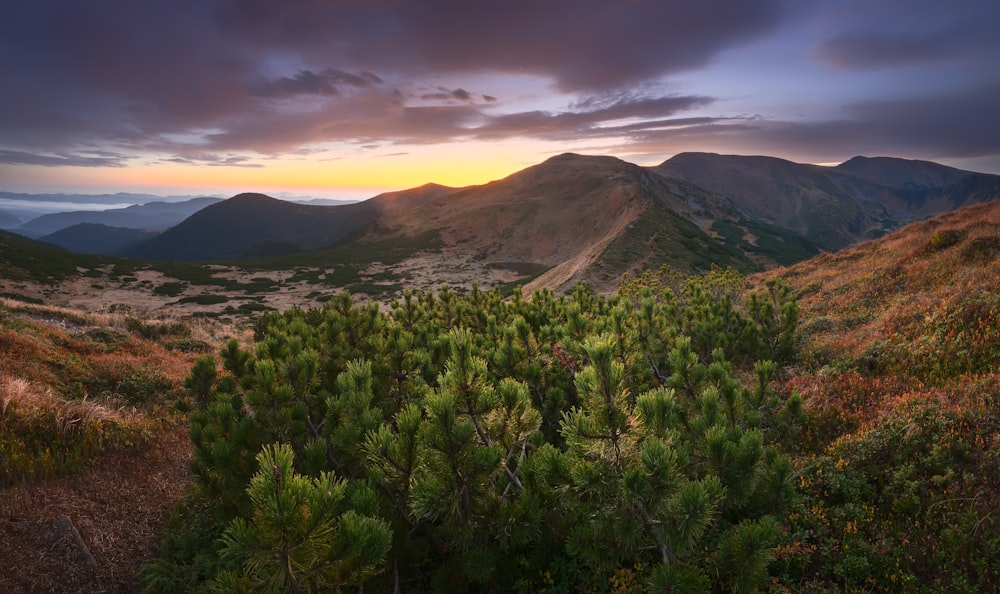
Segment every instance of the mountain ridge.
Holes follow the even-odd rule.
[[[223,201],[219,198],[203,197],[177,202],[158,201],[132,205],[128,207],[98,211],[69,211],[40,215],[12,230],[27,237],[39,238],[80,223],[89,223],[100,224],[112,227],[151,230],[161,230],[174,226],[202,208]]]
[[[470,278],[498,268],[535,272],[515,274],[513,279],[563,290],[582,280],[601,290],[611,289],[624,272],[634,273],[664,263],[695,274],[715,264],[752,272],[794,263],[823,251],[833,251],[882,235],[915,220],[1000,196],[1000,176],[966,172],[934,163],[879,157],[856,157],[835,167],[796,163],[775,157],[683,153],[649,168],[613,157],[563,153],[489,183],[457,188],[433,184],[381,194],[363,202],[332,206],[295,204],[257,193],[245,193],[203,208],[160,235],[122,250],[125,256],[168,261],[212,262],[267,258],[267,266],[295,267],[302,253],[312,262],[348,263],[358,271],[380,262],[379,249],[389,250],[393,264],[382,276],[397,272],[418,276],[441,261],[468,267]]]

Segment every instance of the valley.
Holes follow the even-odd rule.
[[[363,202],[331,206],[293,204],[258,194],[241,194],[228,200],[198,199],[100,212],[49,214],[20,226],[25,233],[50,233],[36,245],[14,235],[7,235],[0,293],[90,310],[124,307],[146,314],[197,314],[234,318],[246,313],[321,303],[341,289],[385,303],[405,290],[427,290],[446,284],[458,291],[499,286],[508,294],[520,285],[528,292],[545,287],[563,293],[582,281],[601,292],[613,291],[623,273],[637,274],[664,264],[694,274],[716,265],[750,273],[787,265],[888,233],[907,223],[996,197],[1000,189],[1000,177],[966,172],[928,162],[858,157],[835,167],[818,167],[773,158],[684,153],[654,167],[641,167],[610,157],[562,154],[500,180],[479,186],[453,188],[432,184],[376,196]],[[92,255],[85,258],[51,250],[49,242]]]
[[[402,580],[431,591],[441,579],[475,590],[488,575],[505,591],[615,583],[629,590],[686,578],[719,590],[751,583],[758,592],[888,590],[906,582],[913,591],[988,590],[1000,580],[998,497],[1000,469],[1000,204],[994,178],[920,162],[858,158],[831,169],[762,158],[721,159],[695,153],[650,169],[609,158],[562,155],[497,182],[467,188],[423,187],[373,198],[370,204],[305,207],[245,194],[202,208],[130,255],[79,253],[0,231],[0,558],[7,560],[0,588],[11,591],[176,591],[254,577],[220,561],[224,533],[227,555],[237,555],[235,518],[251,518],[249,492],[260,485],[304,487],[328,466],[354,490],[350,513],[367,523],[366,539],[392,525],[392,544],[374,543],[368,564],[345,577],[374,591],[392,591]],[[700,546],[685,545],[679,509],[686,496],[703,501],[685,517],[701,518]],[[475,479],[466,490],[448,481],[448,459]],[[409,479],[396,474],[407,443],[416,461]],[[736,541],[752,562],[745,574],[732,569]],[[273,440],[292,444],[295,466],[267,447]],[[603,442],[602,434],[623,436],[617,451]]]

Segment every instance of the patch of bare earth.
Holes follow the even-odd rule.
[[[0,491],[0,592],[85,592],[90,593],[133,592],[138,590],[136,575],[141,565],[155,557],[163,525],[173,507],[191,481],[189,466],[191,447],[185,426],[170,426],[148,444],[110,453],[79,475],[45,480]]]

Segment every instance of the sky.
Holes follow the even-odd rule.
[[[834,164],[859,154],[932,160],[970,170],[1000,173],[1000,2],[987,0],[506,0],[35,0],[1,3],[0,14],[0,192],[134,193],[228,195],[248,191],[356,199],[433,182],[453,186],[487,183],[563,152],[610,155],[641,165],[655,165],[682,151],[769,155],[800,162]]]

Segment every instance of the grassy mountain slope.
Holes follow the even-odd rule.
[[[582,279],[600,290],[612,289],[624,271],[634,271],[667,263],[684,270],[705,270],[713,263],[749,271],[777,263],[784,257],[762,251],[751,253],[756,236],[747,231],[748,220],[706,191],[680,180],[669,180],[641,167],[614,158],[564,154],[489,184],[467,188],[409,208],[381,216],[371,230],[359,239],[359,243],[433,233],[441,240],[441,253],[447,257],[475,259],[493,266],[526,266],[549,270],[530,283],[529,288],[544,286],[563,291]],[[734,233],[721,233],[709,228],[713,221],[723,221]]]
[[[112,592],[137,591],[135,575],[142,562],[155,554],[163,521],[192,478],[188,467],[191,449],[183,417],[174,406],[187,397],[182,384],[196,356],[191,345],[200,344],[200,352],[216,350],[219,344],[204,341],[219,330],[198,322],[140,320],[119,314],[96,314],[0,299],[0,578],[0,590],[7,592]]]
[[[910,225],[883,238],[750,277],[750,284],[760,291],[767,280],[782,278],[798,292],[803,339],[802,361],[783,370],[781,388],[802,393],[809,418],[797,442],[794,479],[802,500],[773,554],[771,591],[992,591],[1000,576],[997,560],[1000,549],[1000,407],[1000,201],[995,200]],[[188,480],[189,444],[167,406],[184,392],[178,386],[190,367],[192,356],[184,351],[197,339],[211,344],[210,336],[183,324],[98,316],[3,301],[0,305],[0,460],[4,481],[31,479],[12,488],[0,485],[0,591],[135,591],[134,570],[153,553],[166,511]],[[628,194],[611,204],[634,215],[614,223],[634,233],[612,235],[593,260],[594,271],[620,253],[623,260],[689,248],[702,230],[670,207],[640,192],[633,201],[646,206],[630,212]],[[64,277],[121,260],[76,255],[0,232],[0,275]],[[382,242],[352,244],[353,258],[373,249],[403,259],[407,252],[398,230],[383,230]],[[689,216],[716,208],[680,182],[656,178],[645,185],[675,184],[669,201],[687,202]],[[63,514],[79,528],[99,564],[89,568],[67,531],[54,523]],[[410,248],[436,243],[415,234]],[[42,436],[33,442],[13,440],[20,434]],[[727,218],[734,227],[753,222]],[[451,227],[436,227],[445,238]],[[392,205],[402,215],[406,205]]]
[[[12,213],[8,212],[4,210],[0,210],[0,229],[13,229],[21,225],[21,219]]]
[[[801,393],[809,421],[798,441],[803,453],[795,463],[803,501],[776,558],[775,570],[794,591],[995,591],[1000,578],[1000,437],[1000,201],[992,201],[910,225],[887,237],[752,278],[756,283],[780,277],[798,291],[804,343],[801,364],[787,371],[786,390]]]
[[[810,339],[808,351],[819,365],[848,361],[897,373],[909,374],[925,382],[933,382],[941,374],[990,372],[1000,360],[1000,199],[909,225],[895,234],[836,253],[825,254],[788,268],[774,271],[767,276],[784,279],[803,294],[799,304],[810,325],[806,329]]]
[[[129,256],[159,260],[194,261],[212,261],[236,259],[251,253],[259,254],[263,245],[282,251],[301,251],[323,247],[348,238],[375,216],[375,210],[365,203],[336,206],[303,205],[282,201],[260,194],[242,194],[205,208],[157,237],[126,251]]]
[[[241,194],[202,210],[155,238],[127,250],[126,255],[157,260],[190,261],[215,261],[276,256],[320,249],[343,243],[356,236],[381,213],[395,211],[404,205],[413,205],[453,190],[444,186],[429,184],[412,190],[382,194],[364,202],[331,206],[299,204],[275,199],[262,194]]]
[[[672,158],[654,169],[661,174],[681,178],[721,197],[751,218],[758,219],[791,229],[808,237],[826,249],[839,249],[873,233],[880,233],[894,224],[883,211],[882,202],[891,196],[890,190],[863,179],[847,176],[823,167],[795,163],[771,157],[752,157],[695,153],[683,153]]]
[[[886,187],[897,188],[945,187],[957,183],[969,175],[969,172],[927,161],[902,159],[889,157],[872,157],[856,156],[834,167],[838,171],[848,173]]]
[[[37,242],[17,234],[0,231],[0,253],[4,254],[0,262],[0,278],[15,280],[31,280],[43,283],[61,281],[79,273],[79,268],[96,268],[110,261],[107,257],[71,253],[61,248]]]
[[[795,163],[770,157],[722,155],[703,153],[681,153],[653,169],[659,173],[687,180],[725,199],[749,217],[797,231],[829,250],[836,250],[867,238],[877,237],[908,222],[1000,197],[1000,177],[963,171],[930,162],[888,158],[856,157],[834,168]]]
[[[114,227],[97,223],[79,223],[39,238],[40,242],[53,244],[73,252],[83,254],[118,254],[135,244],[149,240],[156,236],[158,232],[119,227]]]

